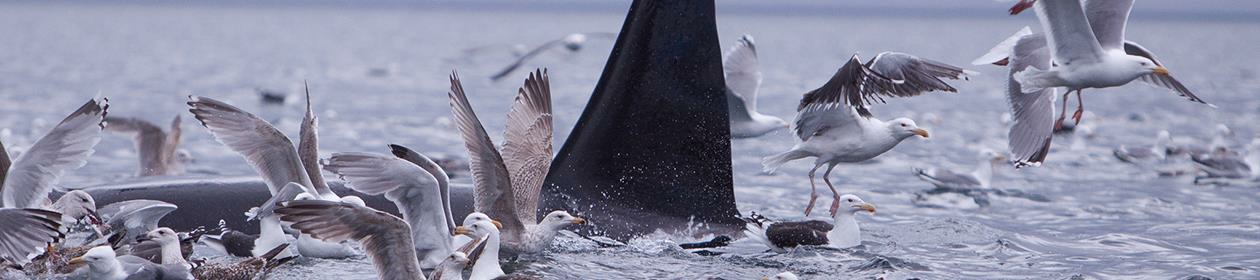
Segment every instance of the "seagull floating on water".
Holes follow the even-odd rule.
[[[823,176],[825,182],[832,191],[834,200],[830,210],[833,217],[839,208],[840,195],[829,179],[831,172],[837,164],[859,162],[871,159],[888,151],[905,139],[914,136],[929,137],[928,131],[918,127],[912,119],[898,118],[887,122],[874,118],[867,106],[886,97],[909,97],[932,91],[957,92],[955,88],[945,83],[941,78],[957,79],[964,78],[968,71],[942,63],[898,52],[883,52],[863,65],[855,54],[834,75],[826,84],[805,94],[800,103],[794,129],[799,142],[792,148],[784,153],[764,158],[762,163],[764,172],[772,173],[780,166],[789,161],[815,156],[814,166],[810,171],[811,196],[805,211],[806,217],[810,214],[818,196],[814,181],[816,170],[824,165],[828,166]]]
[[[968,173],[960,173],[945,169],[936,168],[922,169],[914,168],[914,174],[920,179],[930,183],[939,188],[965,188],[969,189],[980,188],[990,188],[991,179],[996,165],[1000,164],[1006,160],[1006,156],[990,150],[985,150],[980,153],[980,158],[979,162],[974,170]]]
[[[757,111],[757,100],[759,88],[762,81],[755,44],[752,36],[745,34],[739,40],[725,55],[723,62],[723,67],[725,75],[728,110],[731,122],[731,138],[742,138],[757,137],[776,130],[790,128],[787,122],[777,117],[762,114]]]
[[[818,246],[827,246],[841,249],[861,245],[861,238],[860,229],[855,217],[856,213],[863,212],[875,213],[876,209],[874,205],[865,202],[855,195],[847,194],[839,198],[844,209],[833,216],[833,222],[815,220],[778,222],[771,221],[755,213],[744,219],[747,223],[744,232],[745,236],[764,244],[775,252],[784,253],[790,248],[809,245]]]

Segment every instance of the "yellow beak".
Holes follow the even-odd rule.
[[[459,226],[455,228],[454,233],[458,235],[464,235],[475,238],[472,231],[468,228],[463,226]]]
[[[88,262],[81,257],[75,257],[70,260],[67,264],[71,266],[79,266],[87,263]]]
[[[503,227],[502,223],[497,220],[493,220],[492,218],[491,223],[498,229],[502,229]]]
[[[926,130],[919,128],[915,128],[917,129],[912,130],[913,133],[924,138],[929,138],[929,132]]]
[[[876,207],[872,204],[867,203],[863,203],[855,206],[872,214],[876,213]]]
[[[575,217],[572,221],[573,224],[576,224],[581,225],[586,224],[586,220],[583,218],[579,217]]]
[[[1169,75],[1170,71],[1166,68],[1161,66],[1156,68],[1153,71],[1153,73],[1161,75]]]

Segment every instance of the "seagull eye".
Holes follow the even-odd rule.
[[[909,125],[902,123],[904,124],[901,124],[902,127],[906,127]]]

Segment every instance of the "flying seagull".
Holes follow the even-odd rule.
[[[609,32],[594,32],[590,33],[573,33],[559,39],[549,41],[521,55],[513,62],[495,74],[491,76],[491,79],[496,81],[505,77],[520,67],[527,61],[541,53],[555,47],[562,46],[566,49],[572,52],[578,51],[582,48],[589,38],[615,38],[617,34]]]
[[[450,75],[451,90],[449,97],[456,125],[461,134],[468,152],[474,183],[474,195],[475,211],[484,213],[502,222],[504,247],[510,251],[531,253],[541,251],[548,246],[562,227],[572,224],[582,224],[586,221],[563,211],[554,211],[539,220],[535,217],[543,180],[546,176],[552,160],[552,116],[549,77],[544,70],[535,70],[519,90],[507,118],[507,125],[502,153],[497,149],[474,112],[457,75]]]
[[[192,158],[186,152],[179,150],[178,146],[181,140],[181,118],[178,114],[170,125],[169,130],[165,131],[151,122],[135,118],[109,117],[104,120],[109,124],[105,130],[117,133],[131,134],[139,157],[139,169],[136,175],[140,177],[151,176],[180,175],[185,171],[184,164]]]
[[[840,195],[828,177],[838,163],[861,162],[878,156],[893,148],[904,139],[917,135],[926,138],[930,134],[907,118],[898,118],[887,122],[874,118],[867,106],[876,101],[882,102],[884,97],[909,97],[932,91],[956,92],[955,88],[945,83],[941,78],[957,79],[965,78],[967,71],[957,67],[907,54],[894,52],[883,52],[863,65],[855,54],[821,87],[805,94],[800,103],[794,129],[799,141],[794,147],[784,153],[764,158],[762,163],[764,172],[772,173],[780,166],[789,161],[815,156],[814,167],[810,170],[811,198],[804,212],[808,217],[818,196],[814,181],[816,170],[824,165],[828,166],[823,178],[835,196],[830,212],[834,216],[840,205]]]
[[[745,34],[738,41],[725,55],[723,62],[723,67],[725,75],[728,108],[731,124],[731,138],[743,138],[756,137],[780,129],[790,128],[787,122],[777,117],[762,114],[757,111],[757,98],[760,85],[762,81],[755,44],[752,36]]]

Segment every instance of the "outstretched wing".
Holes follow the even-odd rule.
[[[318,142],[317,130],[318,124],[312,108],[309,87],[306,85],[306,111],[300,128],[299,139],[298,154],[304,169],[310,179],[312,186],[322,197],[332,193],[323,177],[319,167]]]
[[[1103,49],[1093,31],[1081,5],[1081,1],[1075,0],[1061,0],[1057,1],[1037,1],[1034,6],[1043,28],[1049,36],[1047,38],[1055,61],[1061,65],[1067,65],[1079,63],[1088,63],[1100,61],[1103,54]]]
[[[289,138],[265,120],[226,103],[206,97],[189,96],[188,104],[190,111],[198,121],[211,132],[217,140],[236,152],[242,155],[267,184],[272,195],[276,195],[283,186],[291,181],[306,186],[311,186],[311,182],[302,164],[297,151]]]
[[[503,69],[491,76],[491,79],[496,81],[505,77],[523,65],[527,61],[541,53],[551,48],[563,44],[563,38],[547,42],[533,49],[517,58],[514,62],[510,64]]]
[[[541,187],[551,165],[553,148],[552,139],[553,126],[549,78],[545,70],[536,70],[526,80],[508,114],[503,151],[505,165],[510,175],[515,202],[516,213],[522,224],[537,224],[536,214]]]
[[[1140,79],[1144,82],[1153,86],[1169,89],[1186,98],[1191,101],[1213,106],[1215,106],[1202,100],[1194,94],[1180,82],[1170,75],[1152,74],[1141,75]],[[1159,66],[1163,67],[1164,65],[1161,61],[1156,58],[1153,52],[1134,42],[1126,41],[1124,47],[1125,52],[1130,55],[1141,56],[1149,59]]]
[[[441,197],[443,206],[443,212],[446,216],[448,228],[454,236],[453,230],[456,226],[451,208],[450,199],[449,176],[441,166],[426,156],[423,155],[403,146],[395,144],[390,144],[391,151],[394,156],[412,163],[421,168],[436,178]]]
[[[107,113],[108,99],[98,101],[94,99],[87,102],[63,120],[49,132],[38,140],[25,152],[20,155],[12,164],[4,183],[1,205],[8,208],[39,208],[65,171],[79,168],[86,164],[87,158],[94,152],[93,148],[101,140],[101,131],[105,125],[104,118]]]
[[[476,211],[485,213],[491,217],[503,221],[506,227],[517,229],[523,229],[523,224],[519,223],[518,219],[508,217],[519,217],[516,211],[516,205],[508,170],[502,158],[471,107],[457,75],[453,73],[450,77],[451,91],[448,95],[457,127],[460,132],[469,155],[470,167],[474,183],[474,207]]]
[[[289,201],[286,205],[275,210],[281,220],[292,223],[291,227],[303,233],[324,241],[337,242],[352,239],[360,242],[371,258],[377,270],[379,279],[397,280],[406,279],[422,279],[424,275],[420,269],[418,259],[410,235],[410,227],[402,220],[387,213],[349,203],[318,200]]]
[[[13,264],[25,264],[28,256],[40,249],[44,248],[46,244],[56,241],[64,237],[58,230],[60,226],[61,214],[52,211],[37,209],[7,208],[0,208],[0,224],[5,225],[0,228],[0,261],[6,261]]]
[[[884,52],[879,54],[866,63],[866,67],[881,77],[868,79],[868,85],[863,91],[864,95],[876,96],[909,97],[932,91],[958,92],[955,88],[944,82],[941,78],[954,79],[965,79],[966,71],[961,68],[932,60],[920,58],[909,54],[894,52]]]
[[[109,124],[105,129],[111,132],[131,134],[140,160],[140,176],[149,176],[158,174],[160,171],[165,169],[165,158],[163,153],[166,145],[167,134],[158,126],[150,122],[134,118],[113,117],[109,117],[104,120]]]
[[[1121,49],[1125,41],[1124,36],[1127,20],[1134,2],[1133,0],[1090,0],[1085,2],[1084,10],[1089,24],[1102,49],[1107,50]]]
[[[426,213],[446,212],[444,205],[437,203],[441,194],[438,181],[432,174],[416,165],[393,156],[369,153],[334,153],[324,164],[325,169],[337,175],[346,182],[349,188],[371,195],[386,194],[386,197],[398,204],[405,215],[414,221],[415,217],[425,217]],[[454,228],[444,228],[443,232],[450,233]],[[446,238],[445,242],[449,247],[450,239]]]
[[[1055,89],[1049,88],[1030,93],[1024,93],[1021,86],[1014,77],[1015,73],[1022,71],[1029,67],[1049,69],[1052,58],[1044,34],[1030,34],[1020,38],[1011,52],[1008,76],[1007,99],[1011,109],[1013,122],[1008,132],[1008,145],[1014,162],[1017,167],[1029,165],[1038,165],[1043,162],[1048,154],[1053,134]]]
[[[753,37],[745,33],[739,40],[726,54],[723,63],[727,90],[728,110],[731,117],[746,120],[751,120],[750,113],[757,110],[756,104],[759,87],[762,81],[762,75],[759,69],[759,64]]]

